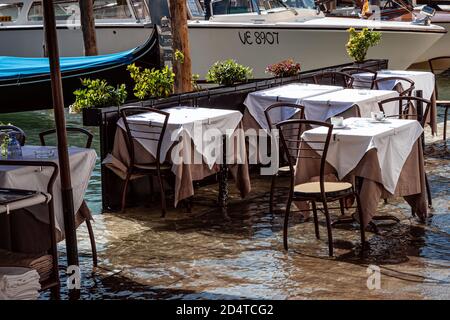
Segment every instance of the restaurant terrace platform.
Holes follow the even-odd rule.
[[[100,266],[93,270],[88,235],[84,225],[78,229],[80,259],[82,275],[81,299],[347,299],[450,299],[450,249],[449,244],[450,218],[449,207],[450,152],[440,136],[432,136],[428,127],[426,133],[425,163],[433,193],[433,206],[426,224],[421,224],[411,217],[409,206],[402,198],[390,200],[387,205],[380,201],[378,214],[393,214],[402,221],[398,224],[379,224],[380,235],[367,231],[369,249],[361,256],[357,225],[334,226],[335,257],[329,259],[325,239],[315,240],[312,220],[302,221],[294,214],[290,225],[290,252],[283,251],[282,236],[283,212],[269,213],[268,202],[270,179],[252,177],[252,191],[246,199],[242,200],[234,186],[230,188],[230,199],[228,209],[230,220],[226,221],[211,204],[217,199],[217,184],[197,188],[193,213],[182,213],[169,207],[166,219],[160,218],[159,206],[129,208],[125,214],[109,213],[93,216]],[[367,284],[369,265],[379,266],[381,273],[381,289],[369,290]],[[60,265],[65,266],[64,248],[60,247]],[[443,121],[438,117],[438,132],[442,131]],[[66,286],[62,285],[62,299],[67,296]],[[43,292],[40,298],[49,299],[49,292]],[[324,222],[321,218],[320,231],[325,232]],[[63,284],[66,276],[61,272]]]

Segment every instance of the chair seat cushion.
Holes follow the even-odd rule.
[[[342,197],[353,193],[352,184],[345,182],[325,182],[324,184],[326,196],[331,198]],[[317,198],[321,196],[320,182],[309,182],[307,183],[299,184],[294,187],[294,197],[311,198]]]
[[[142,170],[157,170],[157,167],[156,163],[151,163],[149,164],[135,164],[135,167]],[[160,164],[160,170],[170,170],[172,166],[170,164],[164,163],[162,164]]]

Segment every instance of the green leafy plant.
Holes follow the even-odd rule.
[[[192,74],[192,80],[191,78],[192,87],[194,91],[198,91],[202,90],[201,86],[198,83],[199,78],[200,80],[200,75],[198,74]]]
[[[371,31],[367,28],[363,28],[362,31],[358,32],[353,28],[348,29],[349,35],[349,40],[346,46],[347,52],[351,58],[353,58],[355,62],[360,62],[364,61],[367,54],[369,48],[373,46],[378,45],[381,41],[381,33],[379,32]]]
[[[7,148],[9,141],[9,135],[5,132],[0,132],[0,156],[2,157],[6,157],[7,153]],[[0,125],[5,125],[4,123],[0,122]],[[11,123],[6,124],[9,125],[11,125]]]
[[[106,80],[98,79],[81,79],[82,88],[79,89],[74,92],[75,98],[75,102],[70,107],[71,112],[77,113],[86,108],[98,107],[117,106],[121,105],[125,102],[127,95],[126,87],[125,84],[118,85],[116,88],[108,84]]]
[[[290,58],[274,64],[270,65],[266,68],[266,72],[271,74],[276,77],[287,77],[296,75],[300,72],[301,68],[301,67],[300,63],[295,63],[293,59],[291,58]]]
[[[176,61],[180,62],[182,65],[184,62],[184,58],[185,60],[184,53],[177,49],[176,48],[174,56],[175,60]]]
[[[131,78],[135,81],[135,86],[133,90],[135,95],[138,99],[143,100],[147,98],[162,98],[168,96],[174,92],[174,81],[175,75],[172,70],[173,69],[166,66],[163,69],[159,70],[152,68],[151,70],[146,68],[142,70],[134,64],[130,64],[127,69],[130,73]]]
[[[211,66],[206,77],[206,81],[216,83],[222,85],[232,85],[236,83],[243,82],[247,81],[248,79],[252,78],[252,69],[248,67],[238,64],[234,59],[229,59],[224,61],[218,61]]]

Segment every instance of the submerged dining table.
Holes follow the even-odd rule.
[[[342,89],[344,90],[335,91],[314,96],[302,99],[298,103],[304,106],[305,114],[305,118],[309,120],[326,121],[335,116],[341,115],[345,118],[353,116],[371,117],[371,112],[379,111],[378,102],[389,98],[398,97],[398,92],[390,90],[378,90],[356,89]],[[387,116],[398,114],[398,106],[394,103],[390,103],[385,106],[384,111]]]
[[[92,219],[90,212],[84,201],[84,195],[87,189],[91,175],[94,169],[97,157],[95,150],[76,147],[69,147],[69,157],[72,185],[74,211],[76,215],[76,224],[79,225],[86,219]],[[15,233],[16,239],[15,243],[22,248],[18,251],[23,251],[44,249],[47,244],[47,240],[39,244],[39,234],[43,234],[42,230],[49,226],[47,206],[43,204],[23,209],[28,213],[25,215],[14,215],[17,230]],[[52,168],[46,168],[30,166],[2,166],[0,162],[0,187],[4,188],[32,190],[47,192],[47,184],[52,172]],[[20,160],[25,160],[50,161],[58,164],[58,155],[57,148],[52,146],[36,146],[26,145],[22,147],[22,156]],[[60,176],[57,176],[53,189],[53,196],[55,216],[55,224],[57,231],[57,240],[59,241],[63,239],[65,235]]]
[[[377,72],[377,79],[381,79],[391,77],[401,77],[406,78],[414,82],[414,92],[421,91],[424,98],[432,102],[430,111],[426,120],[432,129],[433,134],[437,132],[437,112],[436,105],[435,80],[435,75],[431,72],[411,70],[381,70]],[[386,81],[380,82],[379,87],[380,90],[393,90],[400,83],[404,89],[410,85],[404,81],[399,81],[393,80],[391,81]],[[362,84],[368,84],[372,79],[373,75],[369,73],[358,73],[352,75],[355,79],[355,83],[359,81]]]
[[[246,107],[243,118],[244,128],[247,129],[251,128],[256,129],[269,129],[264,112],[265,109],[271,105],[277,102],[301,103],[303,99],[327,93],[343,90],[343,87],[337,86],[321,85],[305,83],[294,83],[290,84],[264,90],[249,93],[245,99],[244,104]],[[286,120],[292,117],[295,114],[291,108],[282,108],[280,113],[275,116],[274,122],[278,122]]]
[[[391,119],[381,122],[374,121],[369,118],[349,118],[344,120],[345,128],[333,130],[326,160],[325,174],[330,178],[335,177],[339,180],[355,183],[360,196],[365,226],[369,223],[375,215],[379,200],[383,198],[402,196],[409,203],[416,214],[423,219],[427,216],[425,175],[422,146],[420,139],[423,130],[419,122],[415,120],[407,120]],[[295,184],[313,181],[319,177],[320,163],[309,158],[299,158],[296,168]],[[315,154],[317,147],[317,141],[324,141],[326,134],[326,127],[318,127],[304,132],[302,136],[304,143],[302,153],[307,156]],[[304,206],[300,202],[298,206]]]
[[[238,111],[219,109],[180,106],[163,109],[162,110],[170,114],[165,134],[162,141],[161,152],[161,162],[165,161],[171,164],[171,169],[175,176],[174,205],[176,206],[181,200],[186,199],[194,195],[194,181],[201,180],[213,174],[220,173],[219,186],[219,206],[226,209],[227,195],[227,175],[229,169],[243,198],[250,192],[250,179],[249,175],[244,134],[241,124],[242,114]],[[131,125],[139,125],[139,133],[133,132],[133,137],[137,143],[135,143],[135,155],[140,163],[150,163],[155,161],[157,146],[157,142],[144,138],[152,133],[146,131],[146,123],[161,123],[162,119],[160,115],[155,113],[142,113],[126,118]],[[125,176],[130,159],[126,145],[125,128],[122,118],[117,121],[117,128],[112,153],[105,158],[103,164],[121,177]],[[224,158],[223,148],[225,144],[226,157]]]

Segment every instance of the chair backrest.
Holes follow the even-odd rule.
[[[391,89],[398,91],[400,96],[411,96],[415,88],[415,82],[407,78],[402,77],[392,76],[393,77],[389,77],[379,78],[374,81],[374,87],[377,91],[378,90],[382,87],[382,83],[389,82],[395,82],[395,86]],[[403,83],[407,83],[408,87],[406,88],[403,87]]]
[[[329,145],[331,138],[333,125],[325,122],[309,120],[300,120],[295,119],[283,121],[277,124],[276,127],[279,131],[280,140],[291,171],[291,179],[295,179],[295,169],[298,159],[304,158],[313,161],[320,161],[320,184],[322,193],[324,196],[325,169],[326,159]],[[324,139],[305,141],[301,134],[313,127],[325,127],[326,129]]]
[[[86,148],[91,148],[93,138],[93,134],[87,130],[82,128],[72,127],[67,127],[66,129],[67,133],[78,133],[86,136],[86,142],[84,146]],[[52,135],[56,133],[56,129],[52,129],[39,133],[39,135],[40,141],[42,146],[46,146],[45,137],[51,135]]]
[[[161,147],[170,114],[160,110],[149,107],[125,107],[120,109],[120,113],[124,123],[126,131],[126,138],[127,148],[130,158],[130,165],[132,166],[136,164],[135,151],[135,138],[137,134],[140,139],[154,141],[157,143],[156,162],[157,167],[159,170],[160,160],[160,155]],[[162,116],[162,121],[155,122],[151,121],[147,122],[138,122],[132,121],[127,117],[142,113],[154,113]]]
[[[399,110],[398,109],[398,113],[399,114],[388,116],[392,118],[405,119],[413,119],[419,121],[423,128],[425,127],[425,123],[429,112],[431,107],[431,101],[423,98],[407,96],[401,96],[399,97],[395,97],[383,100],[378,103],[380,111],[385,111],[383,106],[389,103],[397,102]],[[423,114],[418,114],[418,104],[422,104],[422,108],[425,104],[425,106],[423,110]],[[404,102],[406,102],[406,109],[405,106]]]
[[[374,82],[377,78],[377,72],[369,69],[368,68],[352,67],[346,67],[341,69],[341,72],[345,73],[352,76],[355,74],[363,73],[367,73],[371,75],[370,79],[369,80],[361,79],[356,79],[354,76],[354,80],[352,86],[352,87],[356,89],[373,89],[374,87]]]
[[[333,85],[342,86],[346,88],[352,88],[354,80],[354,78],[350,75],[346,73],[335,71],[325,71],[325,72],[318,74],[314,76],[314,80],[315,84],[329,85]]]
[[[430,71],[435,75],[440,73],[440,72],[448,70],[450,63],[450,56],[440,56],[428,60],[429,68],[430,66]],[[439,99],[438,89],[437,82],[435,82],[435,89],[436,99]]]
[[[294,109],[295,113],[297,119],[304,119],[304,106],[299,105],[297,104],[285,102],[278,102],[271,105],[264,110],[264,115],[265,113],[266,120],[270,129],[274,128],[277,123],[282,121],[275,121],[274,113],[276,113],[280,114],[287,109]]]
[[[6,132],[10,131],[17,132],[17,138],[19,142],[21,145],[22,147],[25,143],[26,139],[26,135],[24,131],[20,128],[12,125],[0,125],[0,132]]]

